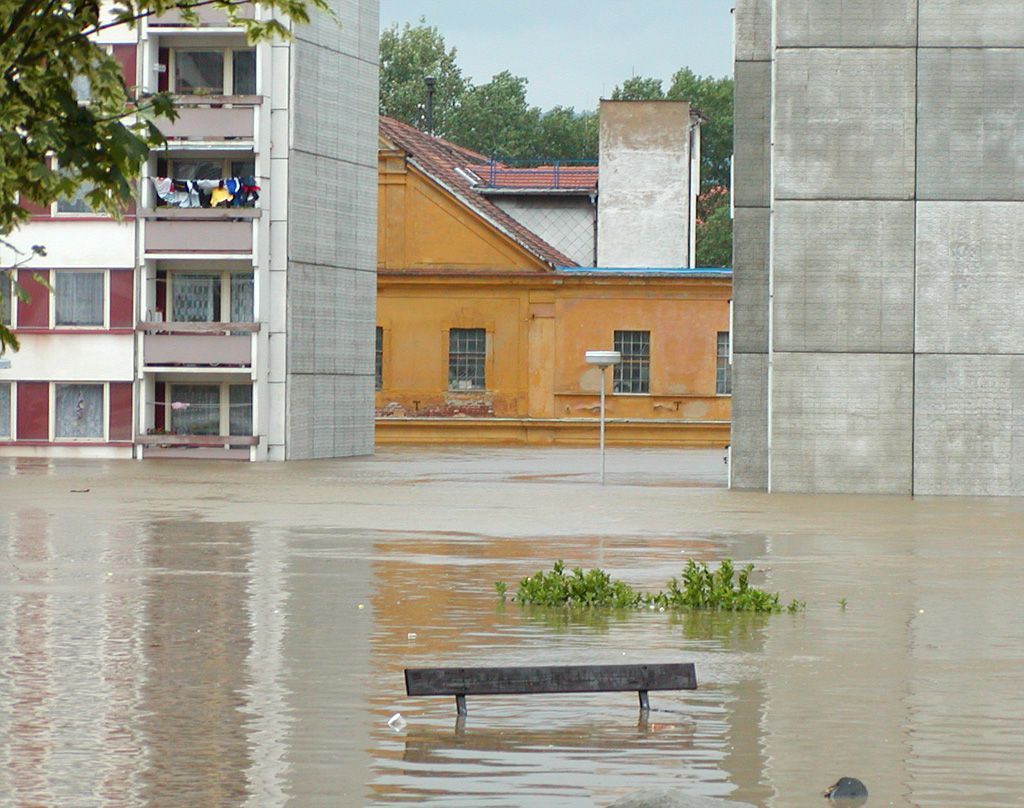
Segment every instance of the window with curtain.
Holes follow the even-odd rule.
[[[11,383],[0,383],[0,438],[5,439],[9,439],[12,433],[11,426]]]
[[[614,350],[621,354],[621,361],[613,368],[613,393],[649,394],[650,378],[650,331],[618,331],[614,332]]]
[[[220,385],[171,385],[171,431],[177,434],[192,435],[220,435]]]
[[[96,438],[102,439],[104,435],[104,396],[102,384],[55,384],[55,408],[54,439]]]
[[[229,424],[229,435],[253,435],[252,410],[252,385],[230,385],[229,392],[230,409]]]
[[[105,272],[95,272],[59,271],[54,273],[55,317],[55,326],[104,326]]]
[[[232,273],[230,280],[230,322],[250,323],[255,321],[254,312],[254,301],[253,272]]]
[[[172,276],[172,319],[176,322],[215,322],[220,320],[221,300],[221,274],[197,274],[175,273]]]

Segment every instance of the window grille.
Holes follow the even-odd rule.
[[[485,390],[486,331],[481,328],[452,328],[449,333],[449,390]]]
[[[375,390],[382,390],[383,374],[383,327],[377,326],[375,332]]]
[[[220,385],[200,385],[173,385],[171,389],[173,398],[171,404],[171,428],[174,433],[190,435],[220,435]]]
[[[716,394],[731,395],[731,366],[729,361],[730,345],[730,332],[717,332]]]
[[[614,331],[614,350],[621,354],[621,362],[614,366],[613,393],[649,394],[650,358],[650,331]]]
[[[229,435],[253,436],[252,409],[252,385],[229,385]]]

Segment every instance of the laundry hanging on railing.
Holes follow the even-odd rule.
[[[239,207],[254,207],[259,198],[260,187],[253,176],[223,178],[221,179],[181,180],[165,177],[155,177],[151,179],[157,195],[166,206],[182,208]]]

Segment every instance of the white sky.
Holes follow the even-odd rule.
[[[609,96],[616,85],[633,74],[661,78],[666,88],[674,72],[685,65],[699,74],[721,76],[732,73],[732,0],[502,0],[380,0],[381,29],[396,23],[417,23],[421,15],[442,33],[449,47],[455,46],[460,67],[476,83],[483,83],[505,68],[529,80],[528,102],[545,110],[556,105],[571,106],[579,110],[596,108],[599,98]]]

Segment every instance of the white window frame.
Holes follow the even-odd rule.
[[[721,397],[731,397],[732,393],[732,331],[716,332],[715,347],[716,364],[715,367],[715,395]],[[725,381],[727,382],[728,392],[721,392],[719,389],[719,374],[720,364],[725,359]],[[723,333],[727,335],[729,349],[724,355],[719,352],[719,335]]]
[[[246,382],[236,381],[222,381],[216,382],[194,381],[185,382],[179,381],[171,381],[166,383],[164,419],[165,427],[168,431],[173,433],[173,409],[170,404],[175,400],[174,389],[179,386],[194,386],[217,387],[219,391],[219,421],[217,437],[231,437],[230,432],[230,387],[235,386],[244,386]],[[253,397],[251,412],[255,411],[255,395]],[[253,422],[253,430],[255,434],[256,426]],[[251,385],[254,393],[256,385]]]
[[[110,273],[109,269],[87,268],[68,269],[50,270],[50,281],[53,287],[53,293],[49,295],[49,318],[50,330],[84,331],[109,330],[110,326]],[[56,303],[58,283],[57,274],[64,273],[94,273],[102,272],[104,276],[103,306],[103,325],[58,325],[56,321]]]
[[[8,433],[6,436],[0,435],[0,444],[7,442],[14,442],[17,438],[16,433],[17,415],[17,382],[12,380],[0,380],[0,386],[7,386],[9,389],[10,400],[9,413],[10,421],[8,425]]]
[[[52,218],[76,218],[81,219],[85,218],[94,219],[111,219],[110,214],[100,211],[95,211],[91,210],[85,211],[60,211],[59,206],[60,200],[55,200],[50,207],[50,214]],[[53,170],[59,172],[59,162],[53,157]]]
[[[253,51],[256,55],[257,49],[253,47],[240,47],[232,45],[222,46],[197,46],[177,45],[169,48],[168,69],[168,85],[170,93],[190,98],[235,96],[234,87],[233,60],[235,51]],[[219,94],[211,94],[207,96],[191,93],[179,93],[177,86],[177,56],[178,52],[202,52],[221,53],[223,57],[222,72],[223,93]],[[259,77],[257,72],[257,85],[256,89],[258,94]]]
[[[91,444],[109,443],[109,425],[110,415],[109,382],[83,381],[71,381],[63,380],[58,382],[51,382],[49,386],[49,439],[51,443],[60,442]],[[59,385],[73,385],[83,385],[102,386],[103,392],[102,437],[57,437],[56,432],[56,390]]]
[[[256,322],[255,307],[255,290],[256,274],[254,268],[237,270],[213,269],[166,270],[166,300],[164,317],[167,322],[180,322],[173,319],[174,309],[174,278],[179,275],[220,275],[220,319],[208,322],[231,322],[230,313],[232,308],[231,281],[233,275],[244,274],[248,273],[253,275],[254,322]]]

